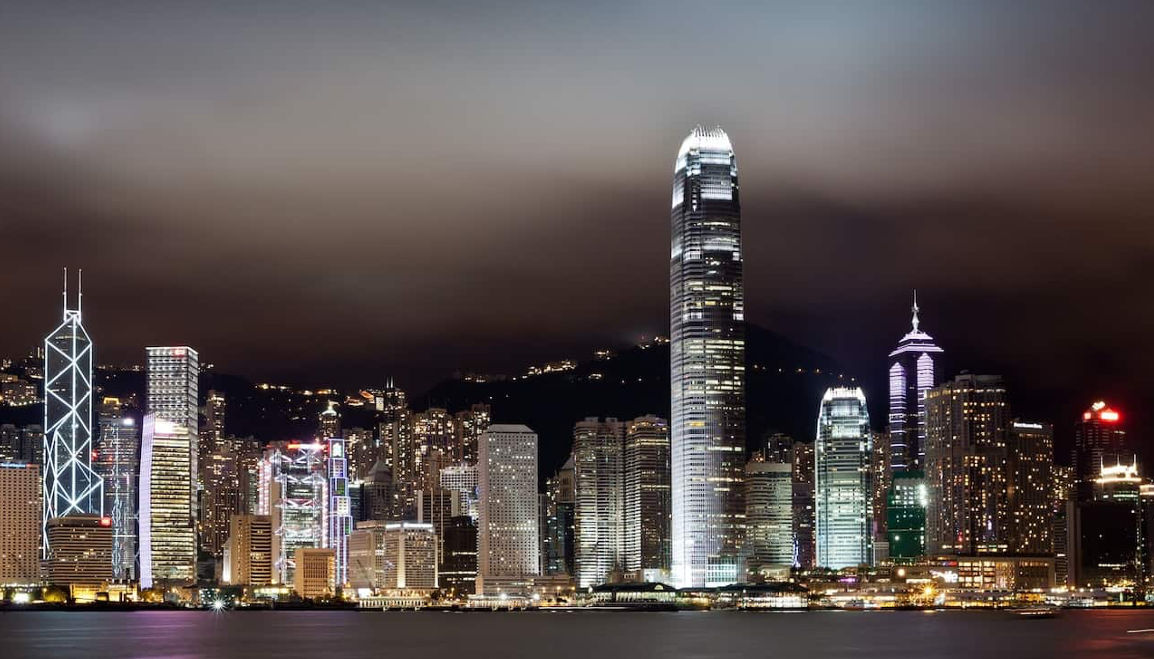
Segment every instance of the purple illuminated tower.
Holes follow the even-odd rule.
[[[903,337],[894,351],[890,353],[889,384],[889,402],[890,466],[891,472],[922,469],[925,455],[925,392],[937,384],[935,356],[943,351],[930,336],[920,329],[919,309],[915,290],[912,311],[912,329]]]

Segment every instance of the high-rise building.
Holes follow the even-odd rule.
[[[815,444],[816,542],[816,561],[819,566],[834,569],[869,564],[872,560],[873,549],[870,471],[871,435],[865,395],[860,388],[835,387],[827,390],[821,400]]]
[[[671,215],[672,231],[670,273],[671,374],[672,568],[674,583],[680,587],[725,585],[740,579],[743,506],[740,491],[745,452],[745,349],[743,269],[737,165],[730,139],[720,128],[704,129],[699,126],[683,141],[675,161]]]
[[[574,459],[571,454],[565,463],[552,478],[546,481],[546,504],[545,537],[543,544],[545,555],[544,573],[548,575],[574,575],[576,571],[575,544],[575,500],[576,496],[574,474],[575,468]]]
[[[1120,463],[1126,464],[1134,461],[1137,453],[1128,438],[1121,413],[1103,401],[1098,401],[1085,411],[1076,428],[1073,462],[1077,501],[1088,501],[1094,498],[1095,481],[1100,477],[1100,468]]]
[[[136,579],[137,533],[138,520],[137,516],[140,443],[140,438],[135,419],[127,414],[120,400],[107,396],[102,402],[99,418],[99,445],[96,454],[96,469],[104,483],[104,512],[112,520],[113,536],[113,574],[116,579]]]
[[[576,424],[573,433],[573,446],[575,497],[575,515],[576,579],[579,587],[586,588],[607,582],[612,572],[623,570],[623,543],[624,473],[623,468],[624,424],[613,418],[608,418],[603,422],[592,416]]]
[[[198,532],[199,548],[217,558],[221,558],[225,542],[229,538],[231,518],[248,510],[244,487],[250,481],[250,475],[246,473],[246,454],[251,449],[250,443],[244,440],[219,438],[209,443],[203,443],[200,458],[201,480],[203,487],[200,498]]]
[[[456,445],[452,457],[458,464],[475,464],[477,459],[477,446],[478,438],[491,423],[491,407],[486,404],[472,404],[468,410],[463,410],[456,413],[455,418]]]
[[[169,422],[186,429],[190,440],[190,461],[192,477],[189,494],[192,507],[195,511],[198,505],[199,453],[198,433],[199,429],[198,387],[199,373],[199,356],[196,350],[186,346],[146,347],[147,356],[146,391],[147,404],[146,411],[155,415],[157,420]]]
[[[92,378],[93,344],[82,324],[81,311],[82,291],[78,293],[76,309],[69,308],[67,290],[67,275],[65,271],[63,322],[44,339],[44,385],[45,391],[42,544],[42,555],[47,558],[51,549],[47,532],[49,519],[76,514],[103,516],[103,493],[101,478],[93,471],[91,463],[92,450],[93,382]]]
[[[361,513],[362,521],[373,520],[385,521],[396,519],[401,515],[401,508],[397,499],[392,472],[386,465],[384,461],[378,460],[370,470],[362,483],[361,493],[362,499]]]
[[[753,461],[747,463],[745,469],[746,538],[747,570],[758,578],[779,578],[787,576],[794,561],[794,553],[792,527],[792,465],[788,462]]]
[[[327,458],[327,503],[325,511],[326,527],[325,546],[334,550],[335,562],[335,582],[338,588],[347,582],[348,554],[348,538],[352,530],[352,518],[347,475],[346,444],[344,438],[338,435],[324,438],[328,445]],[[325,428],[322,424],[322,432],[335,430],[339,433],[339,428]]]
[[[477,527],[475,518],[466,515],[452,517],[446,527],[438,578],[439,587],[453,595],[461,596],[475,593],[477,570]]]
[[[887,517],[886,534],[890,559],[896,562],[911,562],[925,555],[926,536],[926,520],[928,497],[924,473],[919,471],[907,469],[894,473],[892,483],[888,490],[886,512]]]
[[[1127,462],[1115,462],[1100,468],[1098,478],[1094,480],[1091,500],[1078,502],[1074,524],[1074,583],[1079,587],[1143,587],[1150,570],[1149,536],[1151,531],[1149,518],[1146,510],[1151,504],[1142,494],[1143,479],[1139,476],[1138,462],[1133,457]]]
[[[204,408],[204,415],[206,423],[202,433],[202,439],[207,441],[210,445],[221,440],[225,437],[225,418],[227,402],[223,393],[213,390],[209,390],[206,395],[206,402]]]
[[[487,595],[520,591],[525,582],[538,574],[540,567],[537,484],[538,442],[536,433],[525,425],[492,425],[480,436],[478,449],[479,493],[477,591]]]
[[[416,522],[384,522],[374,521],[359,522],[349,539],[350,562],[349,571],[350,584],[355,588],[386,589],[435,589],[438,583],[437,548],[438,544],[432,524]]]
[[[49,584],[76,586],[99,586],[113,579],[112,547],[113,543],[112,523],[108,516],[72,514],[67,516],[49,519],[47,528],[50,550],[44,564],[45,577]]]
[[[927,532],[928,552],[966,555],[1007,552],[1008,548],[1009,512],[1007,485],[1009,408],[1005,388],[1000,377],[964,374],[954,380],[928,391],[925,396],[927,427],[926,456],[926,480],[928,489]]]
[[[623,566],[627,573],[647,581],[666,581],[670,578],[671,560],[671,480],[669,424],[665,419],[650,415],[636,418],[626,424],[624,451],[624,518],[622,526],[624,535]]]
[[[1054,552],[1053,528],[1054,520],[1053,489],[1053,433],[1051,424],[1015,421],[1011,424],[1009,434],[1007,491],[1009,520],[1008,539],[1010,553],[1029,555],[1046,555]]]
[[[293,576],[298,550],[308,548],[322,548],[324,544],[325,526],[324,513],[326,505],[326,463],[324,457],[324,445],[318,442],[308,443],[294,441],[277,448],[270,449],[272,468],[270,488],[270,511],[273,530],[274,582],[282,584],[296,583]]]
[[[230,585],[263,586],[271,585],[273,581],[272,534],[271,518],[267,515],[236,514],[230,520],[230,532],[224,548],[224,567],[222,573],[223,582]]]
[[[944,351],[934,343],[932,337],[920,329],[919,310],[915,291],[912,312],[912,328],[899,342],[898,346],[890,354],[889,383],[889,410],[888,423],[890,468],[892,472],[908,469],[922,469],[925,453],[925,392],[938,384],[934,357]]]
[[[36,424],[31,424],[20,426],[12,424],[0,424],[0,461],[27,462],[43,466],[44,460],[45,438],[42,425]]]
[[[451,516],[467,515],[476,520],[477,514],[477,499],[478,473],[476,464],[460,464],[445,467],[440,470],[440,487],[452,494],[452,507]]]
[[[158,584],[167,585],[186,584],[195,580],[196,554],[195,514],[189,494],[193,478],[190,464],[192,435],[188,428],[157,417],[150,413],[144,417],[141,449],[139,492],[139,559],[141,588],[150,588]]]
[[[0,584],[33,584],[39,581],[40,565],[39,545],[40,545],[43,504],[39,465],[25,462],[0,462],[0,538]]]
[[[792,449],[793,513],[794,565],[804,569],[810,569],[816,565],[816,544],[815,531],[816,527],[815,472],[815,460],[814,443],[794,442]]]

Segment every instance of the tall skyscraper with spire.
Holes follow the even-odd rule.
[[[937,385],[936,356],[944,351],[934,343],[934,339],[920,328],[919,309],[915,290],[912,309],[912,327],[890,354],[889,381],[889,408],[890,466],[891,472],[923,469],[925,454],[925,392]]]
[[[742,575],[741,552],[744,507],[740,493],[744,464],[745,439],[744,304],[739,192],[736,158],[729,138],[721,128],[707,129],[697,126],[682,143],[675,162],[671,214],[672,233],[670,274],[671,376],[672,564],[673,580],[679,587],[719,585],[737,582]]]
[[[44,339],[44,374],[45,388],[42,552],[45,557],[49,556],[48,521],[53,518],[76,514],[103,514],[103,493],[102,480],[94,471],[91,464],[92,449],[93,387],[92,380],[93,344],[83,325],[81,316],[82,282],[79,275],[76,308],[69,308],[67,288],[67,270],[64,271],[63,322]]]

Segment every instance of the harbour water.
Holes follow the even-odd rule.
[[[532,658],[557,659],[642,659],[652,657],[672,659],[731,659],[827,657],[904,659],[1002,657],[1017,659],[1068,657],[1154,657],[1154,611],[1130,610],[1065,611],[1055,619],[1026,620],[1004,612],[941,611],[756,613],[748,612],[697,612],[641,613],[580,611],[570,612],[472,612],[266,611],[0,612],[0,658],[17,659],[42,657],[96,659],[101,657],[167,659],[276,657],[425,659]]]

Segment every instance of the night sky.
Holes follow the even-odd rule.
[[[924,326],[946,350],[948,369],[1006,373],[1022,413],[1055,415],[1067,425],[1093,396],[1112,396],[1137,411],[1154,407],[1154,67],[1154,4],[1147,2],[866,2],[402,3],[5,2],[0,18],[0,354],[21,355],[58,321],[61,266],[85,268],[85,317],[101,362],[140,363],[147,344],[191,344],[221,371],[303,384],[380,385],[390,375],[416,392],[457,369],[506,372],[667,331],[669,204],[674,155],[682,138],[697,123],[722,125],[734,140],[742,183],[748,319],[834,356],[857,373],[881,374],[887,353],[909,326],[909,290],[918,287]]]

